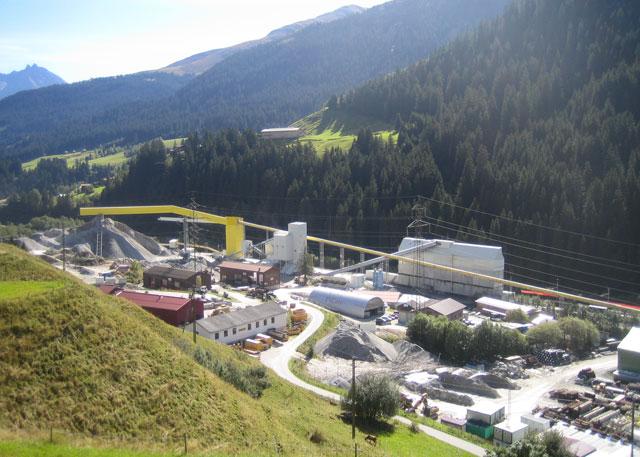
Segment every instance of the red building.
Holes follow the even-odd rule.
[[[166,322],[172,325],[178,326],[204,317],[204,302],[199,299],[195,299],[164,295],[155,293],[126,290],[115,288],[109,291],[106,288],[100,287],[104,292],[127,300],[137,305]]]

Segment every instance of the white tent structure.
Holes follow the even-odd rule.
[[[370,296],[323,287],[317,287],[310,293],[309,298],[311,302],[335,312],[359,319],[365,319],[379,315],[384,314],[384,303],[380,297]]]

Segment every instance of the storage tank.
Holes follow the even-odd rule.
[[[375,290],[382,290],[384,287],[384,271],[380,269],[377,269],[373,271],[373,286]]]

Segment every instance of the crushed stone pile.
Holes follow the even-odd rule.
[[[492,373],[480,373],[475,375],[471,376],[472,379],[480,381],[495,389],[504,389],[515,390],[520,389],[520,386],[510,380]]]
[[[58,250],[62,248],[61,243],[57,241],[56,237],[49,236],[45,233],[36,232],[30,237],[41,245],[51,249]],[[61,236],[61,229],[59,234]]]
[[[95,255],[97,236],[100,230],[100,226],[102,222],[102,258],[128,258],[139,260],[154,261],[157,256],[169,254],[161,245],[151,238],[132,229],[126,225],[108,218],[102,219],[97,217],[80,227],[73,233],[67,236],[67,246],[88,245]],[[85,250],[83,246],[80,250]]]
[[[446,402],[464,406],[474,406],[474,400],[468,395],[458,393],[446,390],[431,386],[424,386],[420,391],[426,393],[430,399],[445,401]]]
[[[497,391],[483,382],[460,375],[447,372],[439,373],[439,382],[444,388],[457,391],[490,398],[498,398],[500,397]]]
[[[419,346],[406,340],[398,340],[393,345],[396,351],[397,355],[393,361],[399,371],[428,370],[435,369],[438,365],[432,355]]]
[[[362,330],[343,320],[339,325],[335,332],[331,333],[319,341],[314,348],[315,354],[327,355],[347,359],[355,358],[355,360],[373,362],[385,362],[394,360],[398,355],[394,346],[371,333]]]
[[[32,239],[28,237],[20,237],[15,239],[14,243],[19,247],[23,249],[32,254],[38,254],[46,252],[48,249],[47,247]]]

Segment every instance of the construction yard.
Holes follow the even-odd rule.
[[[107,293],[127,298],[172,325],[193,326],[193,333],[232,346],[260,359],[288,381],[334,399],[336,392],[347,392],[351,385],[352,364],[355,359],[357,377],[370,372],[390,376],[400,387],[406,411],[442,421],[444,429],[470,438],[475,426],[467,426],[471,409],[481,411],[502,408],[504,415],[499,422],[483,425],[481,442],[490,447],[499,437],[492,432],[530,414],[553,425],[596,457],[627,452],[630,406],[626,391],[612,382],[617,360],[613,338],[587,358],[572,357],[561,349],[504,357],[486,363],[453,363],[437,351],[429,352],[408,340],[407,329],[410,322],[423,314],[469,333],[486,326],[506,332],[525,333],[539,325],[555,323],[555,316],[539,306],[519,303],[487,280],[470,282],[461,275],[455,287],[448,285],[446,277],[423,266],[418,268],[398,262],[397,273],[384,269],[383,256],[367,260],[362,253],[357,264],[345,266],[343,250],[339,270],[314,267],[298,276],[302,257],[306,252],[306,223],[290,223],[288,231],[278,231],[264,242],[255,245],[236,239],[234,243],[243,245],[242,259],[231,258],[221,251],[189,248],[186,218],[183,244],[174,239],[164,244],[117,221],[99,215],[70,234],[54,229],[15,240],[21,247],[59,268],[64,268]],[[396,255],[410,256],[420,250],[422,258],[432,254],[434,262],[447,263],[447,256],[456,256],[460,265],[481,275],[502,270],[504,261],[499,248],[405,237]],[[586,370],[599,381],[594,391],[590,383],[575,384],[577,376]],[[306,381],[301,380],[289,370],[290,359],[298,359],[296,370]],[[319,266],[324,267],[324,248],[321,244]],[[521,317],[520,323],[508,319],[514,312]],[[449,427],[463,427],[461,432]]]

